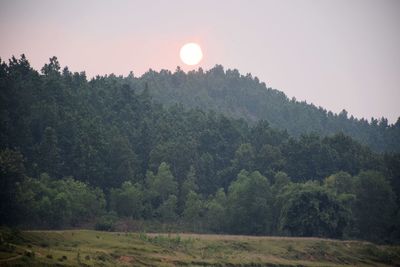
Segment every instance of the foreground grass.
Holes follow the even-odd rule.
[[[326,239],[310,238],[254,237],[249,236],[172,234],[115,233],[84,230],[52,231],[29,231],[19,232],[8,230],[0,230],[0,266],[387,266],[400,265],[400,246],[379,246],[367,242],[330,240]]]

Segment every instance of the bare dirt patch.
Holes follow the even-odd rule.
[[[118,262],[119,261],[122,263],[130,264],[134,262],[135,261],[134,257],[130,256],[121,256],[118,258]]]

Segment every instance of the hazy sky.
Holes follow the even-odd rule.
[[[243,74],[250,72],[271,87],[284,91],[289,96],[338,112],[344,109],[359,118],[386,117],[393,123],[400,114],[400,0],[342,0],[244,1],[201,0],[195,1],[139,1],[71,0],[67,1],[47,0],[24,1],[16,0],[0,1],[0,58],[7,60],[13,55],[26,54],[34,68],[40,69],[52,55],[57,56],[62,66],[66,65],[73,71],[86,71],[89,76],[112,73],[126,75],[132,70],[137,77],[150,68],[155,70],[166,69],[175,70],[178,65],[189,71],[179,59],[179,49],[186,42],[198,42],[203,49],[204,59],[197,67],[208,69],[219,63],[226,68],[236,68]]]

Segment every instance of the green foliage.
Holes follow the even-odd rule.
[[[186,200],[190,191],[197,192],[199,188],[198,187],[196,180],[196,174],[195,170],[193,166],[190,166],[190,169],[188,173],[186,178],[182,184],[181,191],[181,197]]]
[[[376,241],[382,241],[384,238],[389,236],[390,229],[394,226],[396,217],[396,198],[389,183],[381,173],[372,171],[366,171],[360,173],[356,178],[356,184],[355,188],[356,200],[353,211],[357,227],[360,232],[359,235]]]
[[[293,184],[287,187],[285,191],[279,196],[283,199],[280,218],[280,228],[284,233],[286,232],[291,235],[302,236],[322,236],[339,238],[342,236],[349,219],[348,209],[332,194],[317,184],[312,182],[304,184]]]
[[[205,110],[211,110],[236,118],[242,118],[251,122],[256,122],[262,120],[268,121],[272,127],[286,130],[290,135],[298,137],[303,134],[316,133],[320,135],[330,135],[342,132],[360,142],[371,147],[377,151],[383,151],[400,152],[399,138],[400,128],[400,120],[391,126],[385,118],[360,119],[349,117],[345,109],[337,115],[325,109],[303,101],[298,101],[294,98],[290,99],[282,92],[268,87],[257,78],[250,75],[242,75],[236,70],[224,70],[222,66],[217,65],[206,72],[198,70],[186,74],[182,71],[173,73],[166,71],[155,72],[151,70],[138,79],[129,81],[133,84],[147,84],[150,92],[156,101],[168,105],[179,103],[189,108],[201,108]],[[271,141],[277,136],[269,136]],[[261,148],[257,143],[254,147]]]
[[[355,180],[349,173],[345,172],[339,172],[331,175],[324,180],[324,183],[326,187],[336,194],[349,194],[354,193],[356,182]]]
[[[44,223],[50,227],[59,227],[65,225],[75,225],[95,217],[102,213],[105,207],[105,200],[103,192],[97,188],[92,188],[83,182],[77,181],[72,178],[68,178],[61,180],[55,180],[51,178],[46,174],[42,174],[39,180],[27,178],[21,186],[21,190],[19,196],[19,201],[25,208],[23,212],[24,215],[30,217],[31,223]]]
[[[189,191],[188,195],[187,195],[185,204],[185,208],[183,212],[183,218],[194,225],[195,223],[199,221],[203,213],[203,202],[198,194],[193,191]]]
[[[271,226],[272,216],[271,212],[272,198],[269,181],[257,171],[250,173],[244,170],[242,170],[238,175],[237,180],[230,185],[227,198],[227,215],[229,228],[233,233],[252,234],[271,234]]]
[[[48,173],[53,176],[57,176],[59,172],[60,168],[60,160],[58,144],[57,137],[54,129],[50,127],[46,127],[43,136],[43,140],[41,141],[39,150],[41,167],[42,169],[47,170]]]
[[[242,143],[235,152],[235,156],[232,162],[233,167],[237,170],[241,170],[244,169],[249,171],[253,171],[254,169],[255,157],[255,153],[254,149],[251,144],[247,143]]]
[[[110,205],[112,210],[116,211],[117,214],[121,216],[129,216],[135,218],[140,218],[142,213],[143,205],[143,194],[138,185],[134,185],[130,182],[124,182],[120,188],[115,189],[111,189],[110,196]]]
[[[128,181],[135,181],[141,175],[139,171],[140,167],[140,161],[131,144],[128,138],[120,133],[116,129],[115,132],[111,138],[109,146],[110,150],[107,156],[107,162],[109,165],[109,170],[107,170],[107,174],[114,178],[108,182],[110,186],[115,187],[119,187],[123,182]]]
[[[134,219],[155,220],[158,224],[177,223],[182,219],[200,231],[261,234],[281,234],[283,230],[294,235],[341,236],[374,239],[400,239],[399,218],[400,181],[399,154],[379,154],[373,151],[400,151],[399,138],[400,120],[393,126],[382,120],[369,122],[348,117],[345,111],[337,115],[316,107],[288,99],[283,93],[268,88],[250,75],[243,76],[236,70],[225,70],[220,65],[206,72],[202,70],[185,73],[179,69],[174,73],[167,71],[149,71],[139,78],[110,75],[97,77],[87,80],[85,73],[72,73],[65,67],[62,71],[57,58],[53,57],[40,73],[32,69],[24,55],[17,59],[13,57],[8,64],[0,61],[0,223],[36,227],[69,227],[92,221],[105,221],[104,228],[112,229],[112,223],[100,216],[106,211]],[[323,182],[323,186],[307,184],[311,180]],[[316,226],[312,231],[305,231],[307,225]],[[286,218],[295,217],[292,224]],[[309,219],[301,216],[310,213]],[[377,234],[371,234],[370,226]],[[361,144],[370,144],[371,149]]]
[[[147,173],[146,181],[148,188],[148,193],[152,198],[163,202],[172,194],[176,195],[178,186],[176,181],[171,172],[169,165],[164,162],[162,162],[158,168],[158,171],[156,175],[151,172]]]
[[[226,222],[226,208],[227,202],[226,195],[223,189],[221,187],[215,194],[215,196],[212,196],[210,200],[206,203],[206,209],[205,220],[209,228],[214,231],[219,232],[224,232],[224,230]]]
[[[290,183],[290,179],[288,175],[284,172],[280,171],[281,172],[277,172],[274,177],[274,183],[272,187],[272,188],[275,194],[279,193],[284,187]]]
[[[0,195],[0,224],[12,222],[19,219],[18,213],[20,212],[20,205],[18,205],[17,196],[19,185],[23,180],[25,175],[25,170],[23,162],[23,156],[19,152],[8,149],[0,150],[0,186],[1,190]]]
[[[95,229],[101,231],[113,231],[115,228],[115,223],[118,217],[111,213],[112,214],[106,214],[101,216],[96,220]]]
[[[163,202],[162,202],[160,206],[156,209],[156,213],[161,220],[166,222],[168,221],[172,221],[176,219],[177,219],[177,212],[176,214],[177,208],[177,198],[175,195],[171,195]]]

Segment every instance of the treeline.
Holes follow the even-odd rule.
[[[168,164],[162,161],[156,173],[149,171],[143,183],[126,181],[119,187],[111,189],[107,198],[103,190],[89,186],[85,183],[69,177],[58,179],[50,178],[45,172],[37,179],[23,177],[22,155],[12,151],[6,150],[1,153],[2,173],[6,173],[11,179],[18,181],[14,186],[10,201],[4,203],[10,208],[4,218],[13,218],[14,222],[8,221],[9,225],[22,225],[46,228],[58,228],[82,225],[86,222],[96,221],[96,230],[113,230],[115,222],[120,218],[154,221],[170,224],[178,223],[185,226],[181,229],[196,232],[205,232],[260,235],[313,236],[335,238],[360,238],[380,242],[398,242],[400,236],[398,207],[396,203],[396,196],[386,178],[378,171],[362,171],[356,176],[352,176],[346,172],[339,172],[329,176],[322,181],[292,182],[285,172],[277,172],[273,178],[273,183],[259,172],[242,170],[226,189],[220,188],[214,194],[206,195],[199,193],[199,187],[196,182],[196,174],[194,168],[190,169],[184,182],[180,185],[173,175]]]
[[[221,65],[217,65],[208,71],[199,70],[186,73],[178,68],[174,73],[167,70],[156,71],[150,70],[139,78],[135,78],[131,75],[125,78],[125,82],[135,86],[148,83],[152,95],[156,101],[168,105],[180,103],[189,108],[200,108],[204,110],[212,110],[230,117],[243,118],[250,122],[256,122],[260,120],[267,120],[273,128],[287,130],[290,135],[297,137],[303,134],[314,133],[324,136],[342,132],[378,152],[400,152],[400,120],[391,125],[386,118],[375,118],[359,119],[349,115],[347,111],[343,110],[337,114],[304,101],[298,101],[294,98],[290,99],[282,92],[268,87],[256,77],[249,74],[241,75],[238,70],[225,70]]]
[[[114,216],[168,222],[185,221],[196,231],[210,231],[227,233],[366,238],[378,241],[399,239],[400,154],[378,154],[341,133],[325,137],[314,134],[301,135],[298,139],[291,137],[286,131],[273,129],[264,120],[250,125],[242,119],[232,119],[216,113],[174,105],[167,108],[153,102],[150,94],[152,83],[131,83],[132,77],[124,78],[112,76],[97,77],[88,81],[84,73],[72,73],[65,67],[62,71],[56,58],[52,58],[39,73],[32,69],[24,55],[19,59],[12,58],[8,64],[0,61],[0,140],[1,180],[0,213],[1,223],[12,225],[27,225],[58,228],[77,225],[97,219],[101,228],[111,227]]]

